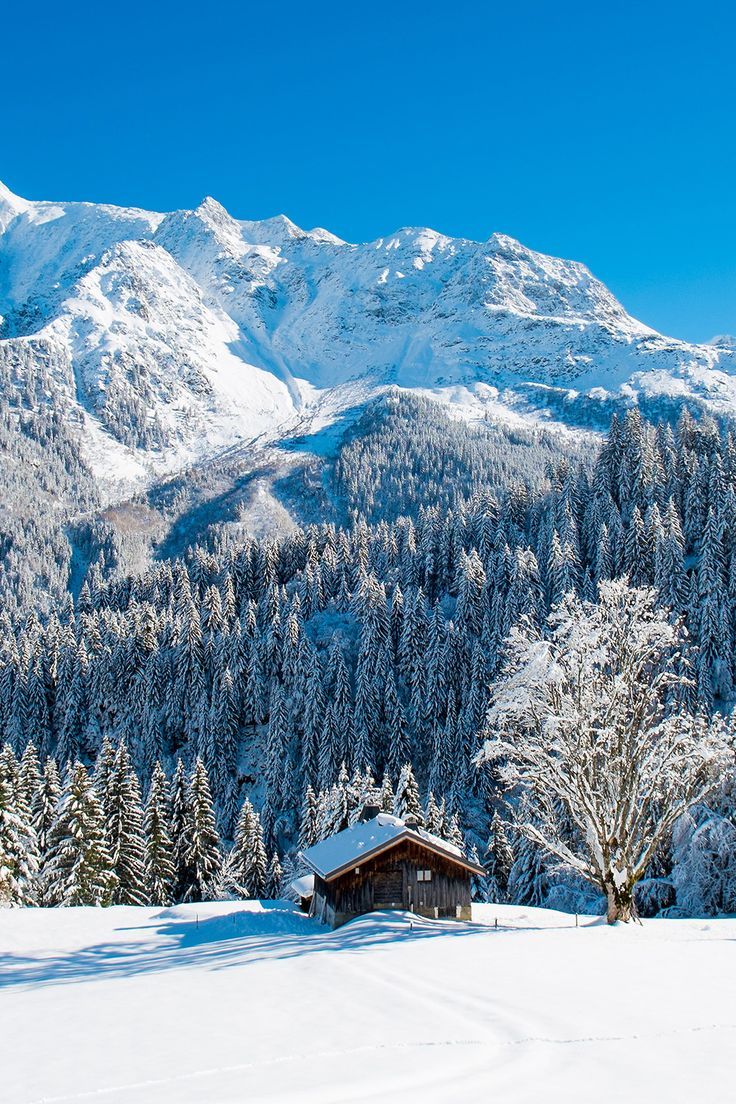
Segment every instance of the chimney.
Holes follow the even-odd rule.
[[[407,814],[404,818],[404,823],[407,828],[414,831],[418,831],[419,825],[418,820],[416,816],[412,814]]]
[[[363,822],[369,821],[375,818],[381,811],[380,805],[371,802],[364,805],[359,819]]]

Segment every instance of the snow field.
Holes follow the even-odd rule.
[[[735,1070],[733,972],[736,920],[660,921],[610,929],[601,920],[547,911],[506,906],[474,906],[474,924],[416,920],[403,913],[377,913],[331,933],[283,902],[235,902],[156,908],[10,910],[0,913],[0,1055],[6,1104],[94,1101],[170,1104],[248,1102],[459,1101],[496,1098],[507,1104],[585,1100],[683,1103],[731,1099]]]

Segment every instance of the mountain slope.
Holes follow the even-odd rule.
[[[305,233],[283,216],[259,222],[236,221],[212,198],[193,210],[162,214],[86,203],[44,203],[22,200],[0,185],[0,378],[26,394],[39,371],[47,384],[45,400],[77,418],[81,450],[108,497],[263,434],[279,437],[299,424],[305,430],[328,398],[333,414],[386,385],[430,391],[447,400],[504,417],[511,407],[525,417],[545,410],[561,420],[602,424],[615,403],[637,401],[664,406],[691,400],[724,412],[736,409],[733,344],[721,342],[698,347],[663,337],[634,319],[583,265],[544,256],[499,233],[483,243],[451,238],[425,228],[407,228],[371,243],[349,244],[320,229]]]

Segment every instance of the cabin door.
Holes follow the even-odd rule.
[[[403,897],[403,877],[401,869],[379,872],[374,877],[374,908],[400,908],[404,906]]]

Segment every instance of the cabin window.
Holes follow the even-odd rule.
[[[432,879],[432,871],[427,869],[417,869],[417,882],[430,882]]]

